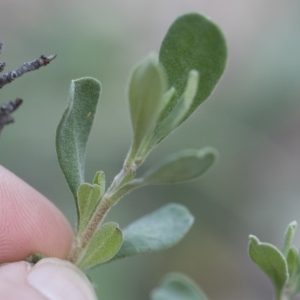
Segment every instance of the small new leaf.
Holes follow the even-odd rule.
[[[292,245],[293,240],[294,238],[297,227],[297,223],[298,222],[294,221],[293,222],[289,224],[286,230],[284,238],[283,253],[286,258]]]
[[[199,88],[194,98],[193,103],[183,119],[182,122],[205,100],[209,97],[224,71],[227,57],[227,50],[225,38],[219,27],[205,17],[196,13],[190,13],[180,17],[171,25],[162,43],[159,55],[159,59],[166,71],[169,87],[174,87],[178,96],[169,105],[169,109],[165,111],[167,115],[171,111],[173,107],[184,92],[188,75],[191,70],[195,70],[200,73],[199,82]]]
[[[290,279],[293,279],[295,275],[299,273],[300,269],[300,263],[298,250],[293,246],[291,247],[290,248],[288,254],[286,258],[287,262],[289,275]]]
[[[166,105],[166,108],[162,111],[153,136],[149,144],[153,147],[157,144],[167,136],[174,130],[183,122],[193,103],[195,97],[197,93],[199,78],[199,73],[195,70],[191,70],[188,75],[188,78],[184,93],[182,95],[175,105],[172,108],[169,112],[166,110],[170,109],[169,105]],[[169,104],[174,99],[175,89],[170,89],[169,94],[165,95],[170,97]],[[173,94],[170,93],[173,92]]]
[[[84,183],[79,187],[77,195],[77,199],[79,214],[79,223],[78,234],[81,234],[85,229],[90,219],[90,218],[99,202],[104,191],[102,190],[101,186],[97,184],[93,184],[93,185],[86,183]]]
[[[208,170],[210,169],[215,162],[217,158],[217,154],[216,150],[208,147],[200,150],[188,149],[190,150],[184,150],[170,155],[147,171],[142,178],[136,180],[141,180],[142,185],[149,184],[159,184],[174,183],[181,182],[193,179],[202,175]]]
[[[169,248],[181,240],[187,233],[193,223],[194,218],[187,209],[186,207],[178,204],[169,204],[139,219],[131,224],[123,230],[123,243],[120,250],[114,258],[114,259],[131,256],[139,254],[148,253],[159,251]]]
[[[165,276],[162,281],[159,287],[152,291],[151,296],[151,300],[209,300],[206,296],[201,290],[198,285],[187,276],[180,273],[172,273]]]
[[[261,243],[256,237],[251,235],[249,245],[248,251],[251,258],[270,279],[274,287],[277,296],[279,297],[281,294],[283,289],[289,278],[287,262],[285,258],[281,252],[274,246],[270,244],[266,243]]]
[[[95,174],[94,178],[93,183],[96,184],[100,185],[102,191],[104,194],[106,182],[105,177],[105,175],[103,171],[99,171]]]
[[[84,170],[85,162],[86,146],[93,122],[100,93],[100,83],[95,79],[87,77],[72,81],[69,93],[68,104],[67,108],[65,111],[57,129],[56,140],[56,145],[58,160],[63,173],[75,199],[77,198],[77,191],[79,187],[84,181]]]
[[[82,260],[77,264],[79,268],[86,270],[87,269],[106,262],[114,257],[119,250],[121,246],[122,242],[122,232],[119,227],[117,223],[110,222],[101,226],[93,237]]]
[[[154,126],[160,112],[163,102],[163,96],[166,90],[166,82],[165,73],[162,66],[158,61],[158,58],[153,55],[151,55],[140,63],[133,72],[129,85],[129,101],[131,118],[134,135],[133,148],[134,154],[138,150],[144,138],[150,133]]]

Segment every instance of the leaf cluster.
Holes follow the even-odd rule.
[[[300,257],[299,252],[293,244],[294,235],[298,224],[295,222],[290,223],[285,232],[283,245],[281,250],[272,244],[260,242],[257,237],[250,235],[250,239],[248,251],[251,258],[268,277],[272,282],[277,300],[286,299],[290,299],[300,292]]]
[[[183,238],[193,224],[194,218],[187,208],[182,205],[171,203],[135,221],[121,230],[116,222],[104,223],[104,219],[111,209],[124,195],[137,188],[152,184],[169,184],[187,181],[201,176],[213,166],[218,156],[216,150],[210,147],[202,149],[188,149],[171,154],[154,165],[141,176],[136,177],[136,171],[155,147],[187,119],[205,99],[209,97],[220,78],[225,68],[227,53],[225,40],[221,31],[213,22],[198,14],[192,13],[180,17],[172,24],[163,41],[158,55],[151,54],[136,65],[130,77],[128,87],[128,97],[133,135],[132,143],[122,169],[115,177],[111,185],[107,187],[103,170],[97,172],[92,183],[87,182],[84,174],[87,142],[92,126],[102,86],[98,80],[88,77],[72,80],[67,106],[57,129],[56,142],[57,155],[60,166],[76,202],[78,221],[73,247],[68,259],[82,269],[86,270],[109,261],[140,254],[164,250],[174,245]],[[202,292],[185,276],[171,273],[163,282],[161,286],[153,292],[152,299],[206,299]],[[176,297],[171,296],[175,293]]]
[[[169,204],[138,220],[121,230],[116,222],[103,223],[105,217],[111,208],[126,194],[132,190],[149,184],[174,183],[190,180],[203,175],[216,161],[217,151],[209,147],[200,150],[194,149],[183,150],[168,156],[153,166],[140,177],[135,178],[137,169],[145,160],[152,149],[184,122],[211,93],[224,71],[227,53],[225,40],[221,31],[214,23],[199,14],[192,13],[180,17],[172,24],[162,43],[159,55],[151,54],[134,68],[129,81],[128,96],[133,134],[132,144],[124,163],[123,167],[110,186],[106,188],[104,171],[97,172],[92,183],[86,182],[84,174],[87,142],[92,126],[102,86],[97,79],[87,77],[71,81],[68,104],[57,129],[56,142],[58,161],[75,200],[78,214],[78,223],[73,248],[70,254],[70,260],[84,270],[106,262],[109,260],[167,249],[175,244],[187,233],[193,222],[193,217],[186,207],[178,204]]]

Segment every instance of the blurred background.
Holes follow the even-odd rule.
[[[196,222],[188,235],[176,246],[165,252],[126,259],[107,264],[90,272],[100,299],[112,300],[125,299],[148,299],[148,295],[166,273],[173,271],[184,272],[195,280],[211,299],[272,299],[271,284],[261,271],[251,262],[247,254],[248,235],[253,233],[261,240],[281,246],[284,230],[291,220],[300,221],[300,153],[300,3],[296,1],[248,0],[208,1],[178,0],[126,1],[91,0],[39,1],[35,0],[1,1],[0,18],[0,39],[6,44],[0,58],[7,63],[6,72],[40,55],[58,54],[57,59],[47,67],[25,75],[1,90],[0,104],[21,96],[25,102],[15,114],[16,123],[5,128],[0,137],[0,163],[18,175],[54,202],[75,225],[75,206],[57,162],[54,142],[56,128],[65,107],[70,81],[81,76],[94,76],[102,82],[103,90],[95,123],[90,139],[87,156],[86,179],[91,182],[95,171],[104,170],[109,184],[120,168],[131,142],[131,131],[126,94],[127,77],[133,65],[152,51],[158,51],[165,33],[175,18],[186,12],[195,11],[209,16],[221,26],[228,41],[229,55],[227,70],[213,95],[200,107],[186,123],[160,145],[150,156],[143,169],[169,153],[186,148],[199,148],[210,145],[220,151],[220,162],[204,178],[189,183],[171,186],[152,186],[138,190],[127,196],[113,209],[108,218],[118,222],[122,228],[134,220],[170,202],[183,203],[196,216]],[[295,245],[300,246],[300,233],[295,238]]]

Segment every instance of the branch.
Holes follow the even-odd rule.
[[[19,77],[28,72],[36,70],[43,66],[48,65],[54,58],[55,60],[56,55],[51,55],[47,57],[42,55],[37,59],[25,63],[18,68],[12,71],[6,73],[0,77],[0,89],[5,85],[12,82],[15,79]],[[10,115],[22,104],[23,100],[19,98],[15,99],[15,100],[1,106],[0,107],[0,134],[4,126],[14,122],[14,118]],[[0,72],[2,72],[6,66],[5,62],[0,62]],[[3,48],[3,44],[0,40],[0,55]]]
[[[30,62],[27,62],[18,68],[5,74],[0,77],[0,89],[5,85],[12,82],[15,79],[21,76],[25,73],[39,69],[40,67],[48,65],[56,56],[57,55],[51,55],[47,57],[43,55],[42,54],[39,58]],[[0,71],[4,69],[5,65],[5,63],[1,62],[0,65]],[[1,53],[2,46],[0,43],[0,51]]]
[[[10,115],[22,104],[23,100],[19,98],[18,98],[13,101],[8,102],[10,103],[4,104],[0,107],[0,134],[4,126],[14,122],[14,118]]]

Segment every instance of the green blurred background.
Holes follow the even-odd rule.
[[[160,145],[150,156],[143,169],[165,155],[184,148],[199,148],[210,145],[219,150],[221,159],[214,169],[202,179],[185,184],[170,186],[152,186],[138,190],[125,197],[108,217],[123,226],[171,201],[186,205],[197,218],[191,231],[176,247],[161,253],[125,259],[108,264],[90,272],[100,299],[110,300],[129,299],[148,299],[148,294],[167,272],[178,271],[186,273],[199,283],[211,299],[272,299],[272,290],[269,281],[247,256],[248,234],[255,234],[262,240],[281,246],[284,229],[291,220],[300,221],[300,153],[300,5],[299,1],[250,0],[206,1],[178,0],[126,1],[90,0],[14,1],[1,1],[0,18],[0,39],[6,44],[0,59],[7,63],[7,71],[41,55],[58,54],[57,59],[47,67],[26,75],[1,90],[1,104],[20,96],[26,101],[15,115],[16,123],[3,130],[0,141],[0,163],[18,175],[54,202],[75,225],[75,205],[57,163],[54,143],[56,127],[65,107],[70,80],[84,76],[94,76],[102,82],[103,90],[97,116],[88,147],[86,177],[90,182],[96,170],[104,170],[109,183],[121,167],[131,141],[131,131],[126,94],[127,77],[133,65],[152,51],[158,51],[162,39],[167,29],[176,17],[186,12],[195,11],[208,15],[221,26],[228,40],[229,58],[227,70],[215,92],[186,123]],[[300,246],[299,233],[294,243]]]

